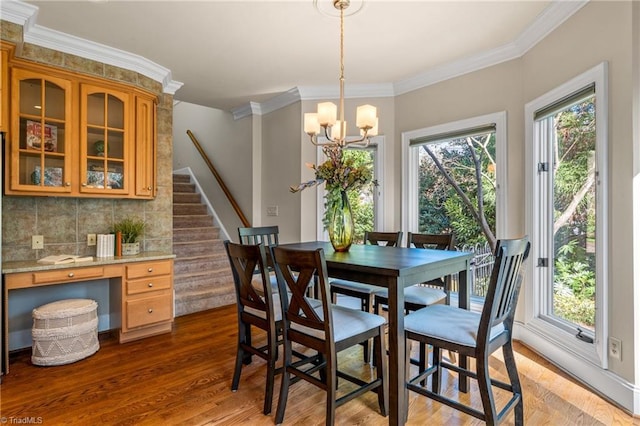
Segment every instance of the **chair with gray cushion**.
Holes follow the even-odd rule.
[[[284,325],[284,370],[275,422],[280,425],[283,421],[291,384],[300,379],[304,380],[326,391],[326,425],[336,425],[335,412],[337,407],[368,391],[376,392],[379,408],[383,416],[387,416],[388,402],[388,387],[385,381],[386,371],[386,357],[382,356],[385,344],[383,338],[385,321],[383,317],[371,313],[332,304],[330,298],[326,262],[323,250],[296,250],[273,246],[272,251],[277,275],[280,294],[291,293],[291,298],[281,298]],[[377,356],[375,377],[367,381],[338,369],[338,353],[359,343],[374,339],[374,350]],[[306,296],[309,286],[313,285],[313,277],[316,277],[321,305],[314,307]],[[299,350],[310,354],[307,358],[297,361],[292,361],[293,345],[297,348],[307,348],[311,351]],[[343,379],[351,383],[346,392],[341,389],[338,379]]]
[[[405,302],[405,312],[408,313],[431,305],[444,303],[449,304],[449,300],[451,277],[447,276],[431,280],[427,282],[405,288],[404,292]],[[454,241],[453,234],[449,233],[437,234],[425,234],[408,232],[407,237],[407,247],[412,248],[446,250],[454,250]],[[374,313],[378,314],[382,305],[388,305],[388,289],[384,288],[380,288],[374,292]],[[426,368],[426,345],[420,344],[419,360],[412,360],[412,362],[424,369]],[[448,357],[453,358],[453,354],[451,352]]]
[[[497,424],[514,408],[515,425],[523,425],[523,398],[512,346],[512,334],[515,310],[523,274],[522,266],[529,254],[530,244],[527,237],[519,239],[497,241],[495,253],[495,261],[481,314],[449,305],[440,304],[430,306],[409,314],[405,318],[405,338],[433,345],[433,362],[431,366],[407,381],[408,389],[452,407],[492,425]],[[482,411],[445,396],[439,391],[444,367],[477,380],[482,406]],[[510,384],[489,377],[489,356],[501,347]],[[475,371],[445,362],[440,354],[443,349],[454,351],[463,356],[475,358]],[[507,391],[512,395],[509,400],[499,412],[496,408],[492,385]],[[430,390],[425,383],[428,376],[432,377]]]
[[[225,241],[224,243],[231,267],[235,286],[238,314],[238,337],[236,359],[232,387],[234,392],[238,389],[242,365],[251,363],[251,356],[255,355],[267,361],[267,375],[263,413],[268,415],[271,411],[275,374],[277,373],[276,364],[278,347],[282,342],[282,316],[281,305],[278,293],[273,292],[268,279],[267,260],[264,244],[244,245]],[[251,341],[251,326],[266,331],[266,345],[261,347],[254,346]],[[261,285],[260,292],[255,287],[255,281],[256,271]]]
[[[365,312],[372,312],[372,304],[374,295],[376,291],[384,290],[378,286],[352,281],[335,279],[330,281],[332,303],[337,303],[337,295],[340,294],[358,299],[360,302],[360,309]],[[402,232],[365,232],[364,237],[365,244],[379,245],[393,247],[397,247],[401,244]],[[369,345],[365,343],[363,357],[365,362],[369,362],[370,357],[369,352]]]

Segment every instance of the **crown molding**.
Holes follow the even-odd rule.
[[[394,83],[394,89],[396,96],[426,87],[430,85],[521,57],[561,24],[587,4],[589,0],[571,1],[555,0],[539,14],[535,21],[521,33],[515,41],[496,48],[431,69],[421,74]]]
[[[262,104],[255,102],[250,102],[245,105],[237,108],[231,111],[233,116],[234,120],[237,120],[254,115],[262,115],[263,111]]]
[[[173,95],[184,84],[172,79],[170,70],[141,56],[47,28],[36,24],[38,8],[20,1],[2,1],[1,8],[2,19],[18,24],[23,25],[23,41],[36,45],[93,60],[137,72],[161,83],[163,87],[163,92]]]

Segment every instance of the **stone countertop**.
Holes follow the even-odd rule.
[[[70,263],[55,265],[38,263],[34,260],[26,261],[11,261],[2,263],[2,274],[6,274],[26,272],[44,271],[62,269],[85,267],[126,263],[169,259],[177,257],[174,253],[155,251],[142,252],[137,255],[113,257],[98,258],[94,256],[94,260],[76,263]]]

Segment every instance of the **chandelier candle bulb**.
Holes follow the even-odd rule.
[[[361,129],[373,128],[376,122],[377,117],[376,116],[377,111],[375,106],[368,105],[362,105],[357,107],[356,115],[357,119],[357,127]]]
[[[344,128],[346,129],[347,122],[336,121],[336,123],[332,126],[331,131],[331,137],[334,139],[339,140],[343,139],[342,132],[342,123],[344,123]]]
[[[337,107],[334,103],[330,102],[324,102],[318,104],[317,120],[318,120],[320,126],[332,126],[336,123],[337,117]]]
[[[320,125],[318,119],[318,113],[304,113],[304,129],[305,133],[312,135],[318,134],[320,131]]]

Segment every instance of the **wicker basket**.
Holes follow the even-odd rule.
[[[33,341],[32,352],[32,363],[36,365],[47,366],[68,364],[85,358],[95,353],[99,348],[97,333],[98,320],[97,315],[97,304],[94,300],[86,299],[68,299],[47,304],[34,309],[32,313],[33,319],[32,337]]]

